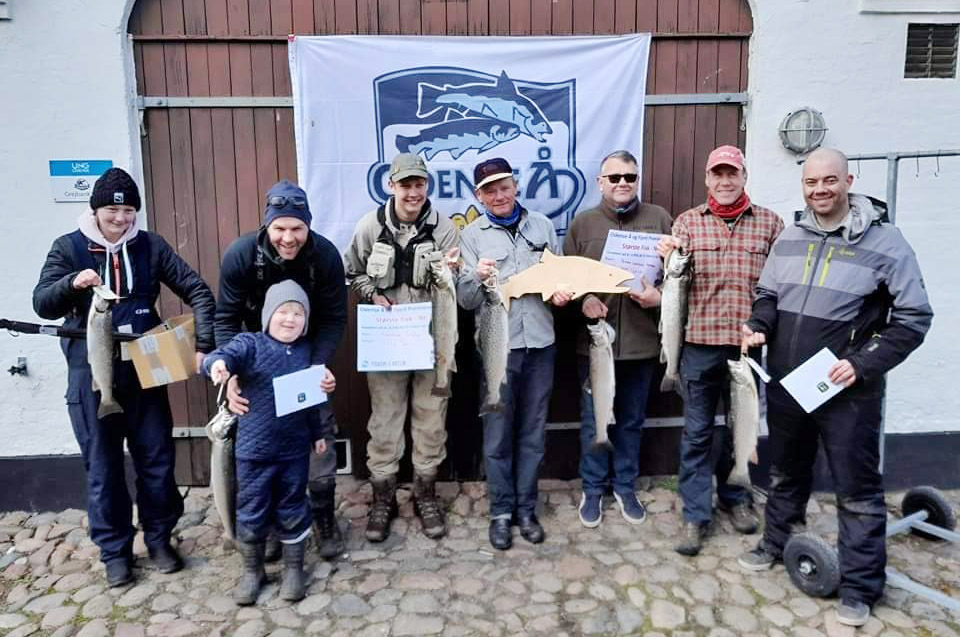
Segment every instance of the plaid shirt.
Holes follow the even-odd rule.
[[[784,227],[782,217],[767,209],[753,204],[740,216],[731,229],[726,222],[710,212],[706,203],[680,214],[674,222],[672,232],[693,255],[693,277],[689,293],[688,316],[685,341],[707,345],[739,345],[742,339],[741,326],[750,318],[755,287],[771,247]]]

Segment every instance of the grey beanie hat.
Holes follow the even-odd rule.
[[[310,305],[308,297],[303,288],[292,279],[288,279],[270,286],[267,290],[261,315],[262,331],[268,334],[269,323],[276,310],[283,304],[290,301],[297,302],[303,306],[305,314],[304,334],[306,333],[309,323]]]

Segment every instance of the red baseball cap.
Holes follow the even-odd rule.
[[[743,152],[737,147],[730,145],[724,145],[715,149],[709,154],[706,165],[706,172],[720,165],[729,165],[741,170],[745,169]]]

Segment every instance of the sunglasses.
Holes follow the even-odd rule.
[[[275,195],[267,198],[267,205],[272,207],[283,208],[288,204],[296,208],[306,208],[306,198],[299,196],[289,196]]]
[[[621,178],[625,180],[626,183],[631,184],[636,182],[638,178],[638,174],[634,173],[627,173],[623,174],[616,174],[602,175],[612,184],[617,184],[620,182]]]

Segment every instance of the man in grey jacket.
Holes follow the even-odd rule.
[[[901,362],[922,343],[933,316],[915,254],[898,229],[886,222],[883,209],[864,196],[848,193],[854,177],[848,173],[846,156],[832,148],[813,152],[804,164],[802,181],[807,207],[797,222],[783,231],[762,271],[750,320],[743,327],[743,347],[768,344],[768,367],[773,378],[781,378],[826,346],[839,359],[828,372],[830,382],[846,389],[809,414],[777,383],[767,387],[771,479],[766,507],[764,536],[757,547],[738,558],[742,568],[755,571],[768,569],[781,558],[790,532],[804,524],[818,445],[821,441],[837,492],[841,577],[837,621],[857,627],[868,622],[871,607],[882,595],[884,586],[886,509],[878,458],[886,373]]]
[[[530,294],[512,301],[508,312],[509,350],[505,383],[501,388],[502,411],[484,414],[484,452],[491,516],[489,539],[494,548],[505,550],[512,546],[512,521],[516,519],[522,538],[532,543],[543,542],[545,535],[535,513],[537,501],[537,479],[544,454],[547,411],[552,390],[555,353],[552,311],[539,296]],[[497,158],[479,163],[474,170],[475,192],[485,212],[464,229],[461,238],[463,265],[457,284],[458,301],[465,310],[476,310],[483,301],[483,286],[493,277],[502,282],[539,262],[545,249],[558,253],[558,241],[552,222],[542,214],[527,210],[517,202],[517,184],[511,167],[505,159]],[[550,300],[555,307],[565,305],[572,296],[567,292],[556,292]]]
[[[402,152],[391,163],[388,187],[393,194],[383,205],[364,216],[357,224],[353,238],[344,258],[347,279],[362,302],[387,307],[398,304],[430,301],[430,280],[423,266],[437,252],[450,253],[457,245],[457,231],[451,220],[434,209],[427,197],[428,173],[423,159],[417,155]],[[374,493],[374,501],[369,513],[366,536],[369,541],[380,542],[389,536],[390,521],[397,513],[395,494],[399,464],[404,452],[404,429],[408,407],[412,410],[411,421],[414,473],[413,500],[425,534],[434,539],[446,533],[445,517],[435,493],[436,470],[445,458],[447,397],[434,395],[435,370],[418,371],[393,371],[369,372],[367,376],[372,412],[369,421],[368,466]]]

